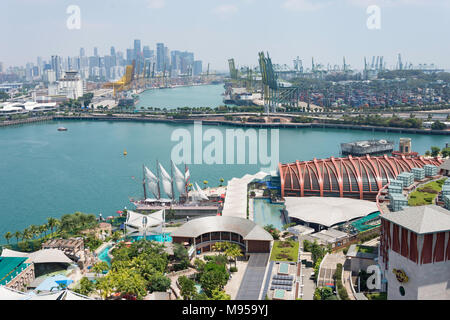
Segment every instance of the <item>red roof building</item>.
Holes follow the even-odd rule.
[[[421,168],[425,165],[429,164],[439,166],[442,162],[440,158],[426,159],[424,157],[386,156],[388,155],[355,157],[350,156],[342,158],[315,159],[311,161],[306,161],[287,164],[279,164],[279,168],[281,187],[281,193],[282,197],[288,196],[295,197],[313,196],[330,197],[344,197],[368,200],[375,200],[378,193],[389,181],[394,179],[400,172],[410,172],[412,168]]]

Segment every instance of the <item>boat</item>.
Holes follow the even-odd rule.
[[[60,127],[56,130],[61,131],[67,131],[68,129],[64,127]]]

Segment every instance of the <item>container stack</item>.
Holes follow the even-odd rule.
[[[390,184],[388,187],[388,193],[391,194],[401,194],[403,189],[401,186],[395,185]]]
[[[449,210],[450,210],[450,196],[446,195],[444,195],[443,198],[445,206],[446,209]]]
[[[408,206],[408,201],[403,194],[399,194],[393,193],[395,194],[389,194],[390,205],[390,209],[394,212],[404,210],[402,209]]]
[[[410,186],[414,183],[414,174],[410,172],[403,172],[399,174],[396,179],[402,181],[403,183],[403,187],[406,188]]]
[[[425,169],[421,168],[412,168],[412,172],[414,175],[414,180],[419,181],[425,179]]]
[[[425,165],[424,168],[425,172],[425,176],[428,177],[432,176],[436,176],[438,171],[438,167],[433,165]]]
[[[397,186],[403,188],[403,182],[399,180],[391,180],[390,182],[390,186]]]

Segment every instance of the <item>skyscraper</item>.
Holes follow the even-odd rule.
[[[98,48],[96,47],[94,47],[94,56],[97,57],[98,57]]]
[[[154,53],[154,51],[149,49],[151,48],[148,46],[144,46],[143,49],[143,55],[145,59],[148,59],[153,57]]]
[[[141,41],[137,39],[135,40],[134,41],[134,59],[135,59],[140,56],[141,52]]]
[[[193,75],[196,76],[201,74],[202,72],[202,61],[198,60],[196,61],[194,61],[193,70]]]
[[[165,60],[165,48],[163,43],[157,43],[157,47],[156,49],[157,53],[156,62],[156,69],[158,72],[162,71],[164,66]]]
[[[85,49],[84,48],[80,48],[80,57],[84,57],[85,55]]]
[[[61,73],[61,59],[59,56],[55,55],[51,57],[51,62],[52,70],[55,71],[55,75],[57,80],[59,80],[62,74]]]
[[[116,56],[115,47],[113,46],[111,46],[110,53],[111,56],[114,57]]]

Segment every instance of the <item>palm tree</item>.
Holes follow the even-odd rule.
[[[44,225],[39,226],[39,230],[41,237],[43,233],[45,238],[46,235],[46,231],[48,230],[48,228],[47,224],[42,224]]]
[[[220,187],[224,186],[223,185],[224,179],[222,178],[220,178]]]
[[[9,241],[13,236],[11,232],[7,232],[4,236],[4,237],[6,240],[8,245],[9,245]]]
[[[47,223],[51,231],[51,233],[53,233],[53,229],[59,225],[60,225],[60,223],[58,219],[52,217],[48,217],[50,218],[47,218]]]
[[[16,239],[16,244],[20,243],[19,242],[19,240],[22,236],[22,233],[20,231],[16,231],[15,233],[14,231],[14,236]]]
[[[22,233],[22,240],[31,240],[33,236],[33,233],[30,226],[29,228],[25,228],[23,232]]]

